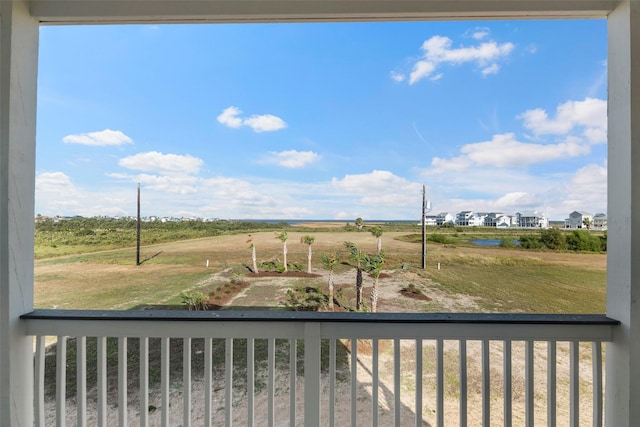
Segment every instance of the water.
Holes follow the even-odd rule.
[[[501,239],[476,239],[469,241],[473,244],[480,246],[500,246],[500,245],[502,241]],[[518,245],[520,244],[519,240],[512,240],[512,241],[514,245]]]

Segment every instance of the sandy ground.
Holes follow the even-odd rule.
[[[356,425],[371,425],[373,402],[373,360],[368,343],[360,344],[355,368],[349,362],[336,388],[335,426],[349,425],[352,418],[352,397],[351,370],[355,369],[356,380],[355,397]],[[378,415],[379,425],[394,425],[396,399],[392,341],[382,341],[379,359]],[[415,341],[402,340],[401,345],[400,405],[398,410],[401,426],[414,426],[416,401]],[[444,418],[446,426],[458,426],[460,417],[459,366],[458,341],[444,341]],[[422,401],[422,426],[436,426],[436,342],[426,340],[423,344]],[[478,425],[482,417],[481,342],[471,341],[467,343],[468,394],[467,409],[468,425]],[[490,425],[502,425],[504,413],[503,342],[491,342],[490,347]],[[536,343],[534,349],[534,386],[535,404],[534,417],[537,425],[547,425],[546,402],[547,378],[547,343]],[[525,425],[524,342],[513,342],[512,390],[513,426]],[[558,348],[557,379],[557,425],[569,425],[569,388],[568,343],[559,343]],[[582,345],[580,356],[580,401],[580,425],[591,425],[591,348]],[[393,279],[381,279],[380,297],[385,303],[381,305],[390,311],[422,303],[399,296],[398,289],[412,273],[404,272]],[[289,371],[277,371],[275,382],[274,407],[275,426],[289,426]],[[193,373],[191,415],[192,425],[201,425],[204,417],[204,394],[201,373]],[[182,383],[171,386],[170,426],[183,426],[183,410]],[[224,378],[216,378],[212,402],[214,426],[224,426]],[[231,304],[238,306],[248,299],[247,292],[265,287],[285,289],[288,279],[258,278],[253,280],[252,287],[239,294]],[[428,288],[427,293],[441,306],[454,311],[461,305],[474,306],[474,300],[455,297]],[[247,397],[244,392],[234,393],[232,409],[233,425],[247,425]],[[257,426],[267,425],[269,396],[264,388],[255,396],[254,417]],[[304,414],[304,379],[299,377],[296,383],[296,425],[302,426]],[[160,426],[162,410],[159,390],[152,390],[149,401],[155,409],[149,413],[150,426]],[[329,407],[328,376],[322,376],[321,412],[323,425],[328,425]],[[128,426],[139,425],[139,400],[135,394],[130,394],[128,406]],[[76,416],[76,408],[72,399],[67,402],[67,422],[72,426]],[[118,407],[111,405],[108,411],[108,425],[118,425]],[[47,409],[47,425],[55,425],[55,404],[50,402]],[[336,283],[353,281],[353,272],[336,276]],[[96,414],[94,391],[90,391],[89,414]],[[89,425],[95,425],[95,418],[90,416]],[[342,341],[348,350],[350,346],[349,341]],[[133,383],[129,389],[136,389]]]

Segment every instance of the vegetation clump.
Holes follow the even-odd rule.
[[[435,233],[428,235],[427,240],[430,241],[442,244],[449,244],[453,243],[453,240],[449,237],[443,234]]]
[[[287,299],[284,303],[285,306],[290,309],[296,311],[318,311],[324,309],[328,306],[328,298],[319,288],[310,286],[298,286],[286,291]]]
[[[207,310],[208,306],[208,298],[201,292],[196,291],[194,292],[182,292],[180,295],[182,303],[189,311],[200,310]]]
[[[122,248],[135,245],[137,222],[135,218],[128,218],[75,217],[66,219],[52,219],[40,220],[35,223],[35,248],[42,247],[57,248],[61,246],[97,246],[101,249]],[[275,224],[240,221],[217,220],[213,221],[195,221],[181,220],[179,221],[145,221],[141,223],[141,227],[143,238],[143,244],[151,244],[164,243],[182,240],[223,235],[272,230],[290,226],[286,223]],[[40,254],[36,253],[36,259]]]
[[[567,250],[579,252],[606,252],[607,244],[607,235],[598,236],[586,230],[573,230],[569,233],[556,229],[549,229],[545,230],[541,230],[538,236],[532,235],[521,236],[519,240],[521,248],[530,249]]]
[[[600,252],[606,249],[606,235],[599,237],[592,234],[584,230],[575,230],[566,238],[567,244],[567,249],[575,251],[581,251]]]

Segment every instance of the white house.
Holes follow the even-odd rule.
[[[425,225],[430,226],[436,226],[437,224],[437,216],[435,215],[425,215]]]
[[[516,221],[518,226],[522,228],[548,228],[548,220],[545,213],[537,211],[525,211],[516,213]]]
[[[455,224],[459,226],[484,226],[484,219],[486,214],[479,213],[475,213],[471,211],[462,211],[458,213],[457,212],[456,217]]]
[[[455,223],[455,217],[449,213],[447,212],[442,212],[437,214],[436,218],[436,222],[438,226],[442,226],[446,224],[450,224],[451,225]]]
[[[509,227],[513,225],[514,217],[507,215],[503,213],[488,213],[484,219],[484,225],[488,227]]]
[[[41,374],[44,370],[44,336],[97,337],[106,353],[106,337],[117,337],[119,371],[127,372],[127,330],[140,337],[140,349],[148,345],[147,337],[161,337],[163,353],[169,354],[169,337],[210,339],[213,332],[226,339],[249,336],[274,342],[276,332],[286,330],[293,339],[304,340],[304,426],[320,426],[322,406],[316,397],[323,386],[320,381],[321,339],[383,337],[405,338],[438,339],[437,365],[444,364],[442,337],[451,336],[473,340],[497,339],[505,343],[515,339],[525,342],[525,356],[517,362],[527,367],[526,395],[549,392],[547,402],[555,399],[555,375],[547,381],[548,389],[534,389],[533,337],[546,337],[550,355],[555,355],[555,340],[571,342],[570,359],[576,361],[571,372],[571,407],[591,406],[587,411],[602,414],[603,405],[605,427],[635,427],[640,419],[640,273],[635,255],[640,253],[640,222],[636,220],[640,197],[640,175],[636,169],[640,151],[640,51],[640,0],[480,0],[468,1],[319,0],[205,1],[175,2],[151,0],[113,1],[5,0],[0,5],[0,427],[43,425]],[[367,313],[367,320],[352,324],[350,319],[325,316],[299,318],[295,323],[265,312],[251,321],[228,318],[221,328],[212,327],[212,320],[197,313],[187,319],[177,319],[163,312],[154,317],[129,314],[131,319],[117,318],[118,313],[33,312],[34,278],[34,241],[35,147],[39,29],[41,25],[142,24],[224,22],[278,22],[527,19],[573,19],[578,18],[607,19],[608,31],[608,145],[608,254],[606,316],[621,323],[584,327],[572,316],[556,316],[554,324],[529,317],[523,321],[492,325],[498,318],[489,313],[470,323],[460,325],[421,313],[398,322],[397,316],[391,321],[382,314]],[[581,398],[582,384],[574,379],[582,364],[576,343],[577,336],[605,343],[606,384],[597,380],[594,390],[606,390],[591,401]],[[119,387],[126,410],[127,377],[120,375]],[[527,425],[533,425],[534,399],[527,399]],[[61,415],[58,425],[64,425],[65,398],[55,405]],[[169,357],[163,358],[162,378],[169,379]],[[483,375],[483,390],[489,391],[491,369]],[[491,425],[489,409],[482,411],[482,425]],[[163,393],[162,411],[169,411],[168,391]],[[583,425],[578,412],[573,412],[572,425]],[[224,411],[226,425],[231,425],[231,407]],[[464,410],[464,425],[480,425],[480,420],[467,420]],[[62,360],[55,371],[63,375],[67,365]],[[444,424],[438,399],[438,426]],[[228,340],[227,353],[233,355],[233,343]],[[123,411],[119,425],[129,424]],[[86,394],[77,405],[86,409]],[[571,54],[556,60],[572,62]],[[185,398],[185,419],[191,402]],[[483,364],[489,365],[489,345]],[[485,409],[493,404],[487,393]],[[34,336],[39,355],[34,359]],[[183,369],[185,377],[190,378],[190,369]],[[87,354],[78,350],[78,361]],[[60,395],[65,396],[65,387],[59,386]],[[209,380],[204,390],[213,389]],[[593,364],[595,371],[602,359]],[[399,421],[401,409],[395,409]]]
[[[579,229],[588,228],[584,223],[593,224],[593,214],[583,211],[574,211],[570,213],[569,218],[565,219],[565,228],[574,229]]]
[[[604,213],[596,213],[593,218],[593,226],[592,224],[593,229],[598,230],[607,230],[607,215]]]

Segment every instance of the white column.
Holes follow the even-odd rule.
[[[636,0],[625,0],[610,14],[608,22],[608,39],[609,55],[608,59],[609,85],[608,110],[608,255],[607,278],[607,315],[623,322],[615,334],[613,343],[606,345],[606,425],[612,427],[626,427],[637,426],[640,419],[640,16],[640,3]]]
[[[24,335],[24,329],[20,323],[19,316],[32,310],[33,304],[33,265],[35,161],[36,99],[38,41],[38,23],[30,17],[28,1],[0,1],[0,426],[33,426],[33,340]]]

